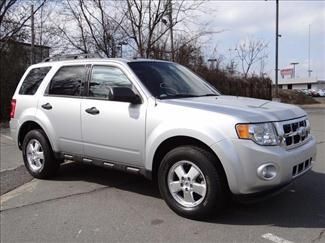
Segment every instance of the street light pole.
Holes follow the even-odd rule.
[[[311,69],[310,60],[310,53],[311,49],[310,51],[311,43],[311,39],[310,35],[311,29],[310,30],[311,25],[309,24],[308,40],[308,76],[310,79],[312,71]]]
[[[174,27],[173,25],[173,21],[172,12],[173,8],[172,4],[172,0],[169,0],[168,5],[169,3],[168,19],[169,17],[170,32],[171,54],[172,61],[175,61],[174,44],[173,27]]]
[[[275,97],[278,98],[278,48],[279,30],[279,0],[276,0],[276,40],[275,57]]]

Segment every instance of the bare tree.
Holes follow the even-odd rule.
[[[254,64],[262,59],[264,59],[268,56],[265,54],[265,50],[269,46],[262,41],[258,40],[249,40],[247,39],[237,46],[236,50],[237,56],[240,61],[241,66],[244,77],[247,78],[249,72]]]
[[[148,2],[135,0],[127,0],[127,8],[125,12],[128,20],[128,24],[131,28],[127,32],[130,38],[134,40],[138,51],[138,54],[142,57],[148,57],[155,44],[169,29],[167,21],[164,17],[166,17],[168,12],[168,6],[167,1],[158,0],[158,1],[149,0]],[[159,27],[164,27],[159,34],[157,31]],[[163,22],[167,25],[162,25]]]
[[[72,1],[66,0],[58,13],[63,20],[60,24],[55,24],[58,31],[57,35],[61,41],[66,43],[70,47],[65,49],[66,51],[77,50],[84,53],[96,52],[108,57],[113,57],[120,56],[122,45],[127,44],[129,48],[136,52],[138,56],[145,57],[165,58],[169,59],[177,54],[178,48],[171,48],[170,32],[172,28],[181,23],[186,23],[192,11],[197,10],[200,5],[205,1],[196,1],[190,2],[183,0],[179,1],[169,0],[137,0],[115,1],[93,0],[80,0]],[[201,37],[208,34],[208,31],[202,31],[196,34],[192,31],[187,39],[188,43]],[[185,31],[187,25],[182,25],[181,30],[175,29],[175,46],[177,41],[178,36]]]
[[[179,1],[165,0],[126,0],[126,7],[124,12],[127,20],[123,23],[124,29],[130,39],[134,41],[137,52],[140,57],[149,57],[153,56],[153,50],[157,49],[157,46],[164,46],[167,48],[168,33],[177,25],[184,20],[186,16],[190,14],[190,12],[197,9],[201,5],[203,1],[197,1],[187,2],[184,0]],[[175,49],[170,47],[170,56],[174,56]],[[170,43],[171,47],[175,43]]]
[[[108,57],[116,57],[119,43],[124,42],[126,34],[121,25],[124,19],[124,15],[113,14],[116,13],[114,6],[108,4],[114,4],[114,2],[99,0],[84,0],[72,1],[66,0],[64,5],[66,10],[65,17],[69,22],[59,25],[58,28],[62,34],[62,35],[68,42],[72,46],[83,53],[96,52]],[[73,23],[76,31],[72,32],[70,30],[72,22]]]
[[[68,1],[67,0],[63,6],[66,8],[66,13],[63,13],[66,15],[64,19],[68,21],[68,23],[74,22],[75,26],[75,31],[71,32],[68,27],[65,26],[65,23],[61,25],[57,25],[58,30],[59,30],[62,35],[62,36],[71,46],[77,50],[81,51],[83,53],[89,53],[90,49],[89,44],[89,36],[85,25],[85,21],[83,17],[83,15],[81,11],[78,7],[78,5],[72,5],[72,3]]]
[[[29,36],[26,32],[26,27],[27,21],[31,18],[31,14],[30,7],[32,3],[36,4],[33,14],[37,13],[40,9],[46,2],[48,0],[42,0],[30,2],[31,1],[7,0],[2,0],[0,4],[0,39],[3,43],[0,47],[0,53],[4,49],[6,45],[5,45],[7,41],[14,40],[25,40]]]
[[[10,8],[14,6],[14,4],[18,1],[16,0],[3,0],[0,4],[0,24],[4,23],[3,22],[3,20],[6,14],[10,9]]]

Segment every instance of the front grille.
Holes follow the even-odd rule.
[[[304,119],[284,124],[283,125],[283,129],[285,142],[286,146],[291,146],[298,145],[308,138],[310,129],[308,120],[305,119],[307,118],[302,118]]]
[[[311,167],[311,164],[312,158],[311,158],[307,160],[294,166],[292,170],[292,176],[295,177],[301,174],[309,168]]]

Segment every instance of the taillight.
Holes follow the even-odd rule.
[[[16,106],[16,99],[12,99],[11,102],[11,108],[10,117],[11,119],[14,118]]]

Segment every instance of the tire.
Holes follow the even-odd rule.
[[[25,166],[31,175],[36,178],[42,179],[46,179],[51,177],[55,175],[59,168],[59,163],[54,157],[52,149],[46,136],[42,130],[32,130],[27,133],[23,141],[22,148],[23,158]]]
[[[158,171],[158,183],[160,192],[169,207],[180,216],[192,219],[207,219],[212,217],[221,212],[225,205],[228,196],[226,179],[220,163],[216,157],[209,152],[197,147],[191,146],[182,146],[174,149],[167,153],[160,164]],[[182,174],[185,174],[183,181]]]

